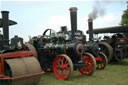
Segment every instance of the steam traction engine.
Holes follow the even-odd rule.
[[[100,43],[100,42],[97,38],[97,40],[94,39],[93,34],[93,20],[92,19],[88,19],[88,23],[89,33],[89,42],[88,40],[85,44],[86,49],[87,47],[86,51],[92,53],[95,57],[97,64],[97,69],[103,69],[107,66],[108,60],[107,55],[106,57],[106,53],[105,55],[104,53],[100,51],[100,47],[98,43]]]
[[[8,11],[2,11],[2,19],[0,19],[0,27],[3,27],[3,34],[0,34],[0,85],[34,85],[32,84],[36,85],[39,81],[42,73],[43,73],[41,69],[40,65],[37,59],[36,58],[36,53],[31,51],[23,51],[24,49],[23,39],[17,36],[11,39],[11,42],[9,42],[9,26],[12,25],[16,24],[17,23],[11,20],[8,20]]]
[[[94,58],[92,54],[84,52],[84,47],[82,42],[77,40],[74,36],[75,30],[74,32],[74,27],[71,27],[72,31],[72,35],[71,35],[67,33],[57,33],[51,29],[49,29],[45,30],[42,36],[38,37],[34,37],[28,42],[30,43],[26,43],[27,48],[28,46],[28,51],[30,49],[29,46],[33,45],[36,49],[38,57],[38,59],[41,65],[42,69],[47,70],[49,68],[53,69],[54,73],[58,79],[63,80],[68,79],[73,70],[78,70],[83,75],[87,76],[93,74],[93,71],[94,73],[96,67],[96,63]],[[76,9],[71,9],[71,11],[76,11]],[[48,33],[49,31],[49,35],[47,35]]]
[[[89,32],[89,41],[86,41],[86,35],[83,34],[85,33],[81,32],[83,31],[77,30],[77,8],[75,7],[71,8],[70,7],[71,21],[71,25],[74,29],[73,28],[74,32],[75,32],[73,36],[79,41],[81,41],[84,45],[84,52],[88,52],[92,54],[93,54],[93,55],[95,58],[97,65],[97,69],[104,69],[106,66],[108,62],[107,56],[102,52],[100,52],[100,48],[98,43],[100,42],[98,40],[94,40],[93,37],[93,24],[92,19],[90,19],[88,20]],[[72,35],[72,31],[67,31],[67,29],[64,25],[62,28],[61,26],[61,32],[58,32],[58,33],[63,35],[64,34],[68,33],[68,34]],[[75,9],[75,11],[72,11],[72,9]]]
[[[94,29],[94,33],[96,34],[109,33],[108,36],[106,34],[101,41],[103,42],[99,43],[100,47],[101,47],[101,51],[105,53],[105,54],[109,56],[109,60],[110,62],[113,61],[117,61],[117,62],[128,56],[128,35],[127,37],[128,27],[126,26],[117,26],[113,27],[108,27],[104,28]],[[111,33],[111,37],[110,35]]]

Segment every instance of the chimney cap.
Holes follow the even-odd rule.
[[[88,18],[88,22],[92,22],[94,20],[90,18],[89,20]]]
[[[67,29],[67,26],[61,26],[61,31],[65,31],[66,33]]]
[[[1,13],[9,13],[9,11],[1,11]]]
[[[77,7],[71,7],[69,10],[72,12],[76,12],[78,10]]]
[[[14,35],[15,38],[19,36],[18,35]]]

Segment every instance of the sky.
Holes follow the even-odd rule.
[[[67,26],[69,31],[71,29],[70,20],[70,15],[69,8],[72,7],[76,7],[78,8],[77,15],[77,22],[78,30],[82,30],[87,36],[88,39],[88,34],[86,34],[86,30],[88,30],[88,24],[87,19],[88,21],[88,16],[92,11],[94,6],[97,6],[98,9],[102,8],[104,12],[104,14],[103,16],[99,16],[93,21],[94,25],[93,26],[94,28],[109,27],[114,26],[118,26],[121,20],[121,16],[123,13],[123,11],[127,9],[127,6],[126,1],[128,0],[0,0],[0,10],[2,11],[4,10],[9,11],[9,19],[12,20],[16,21],[18,24],[10,27],[9,32],[10,30],[10,38],[11,38],[15,35],[17,35],[24,38],[24,41],[28,41],[29,40],[29,36],[33,37],[34,36],[42,35],[44,31],[48,28],[50,28],[56,31],[59,31],[61,26]],[[101,3],[97,5],[96,2],[97,2]],[[0,17],[1,19],[1,14]]]

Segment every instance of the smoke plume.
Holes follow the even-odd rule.
[[[116,4],[114,3],[122,5],[127,2],[124,0],[116,0],[118,1],[114,0],[95,0],[94,3],[93,9],[91,13],[88,15],[89,19],[93,19],[93,20],[100,16],[104,16],[105,14],[105,10],[106,12],[105,7],[107,6],[112,3]]]
[[[92,12],[88,15],[89,17],[89,19],[95,19],[99,16],[104,16],[105,12],[105,8],[101,6],[101,3],[97,0],[96,0],[94,4]]]

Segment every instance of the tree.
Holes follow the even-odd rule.
[[[123,26],[128,26],[128,0],[127,3],[127,8],[124,12],[122,16],[121,23],[119,23]]]

